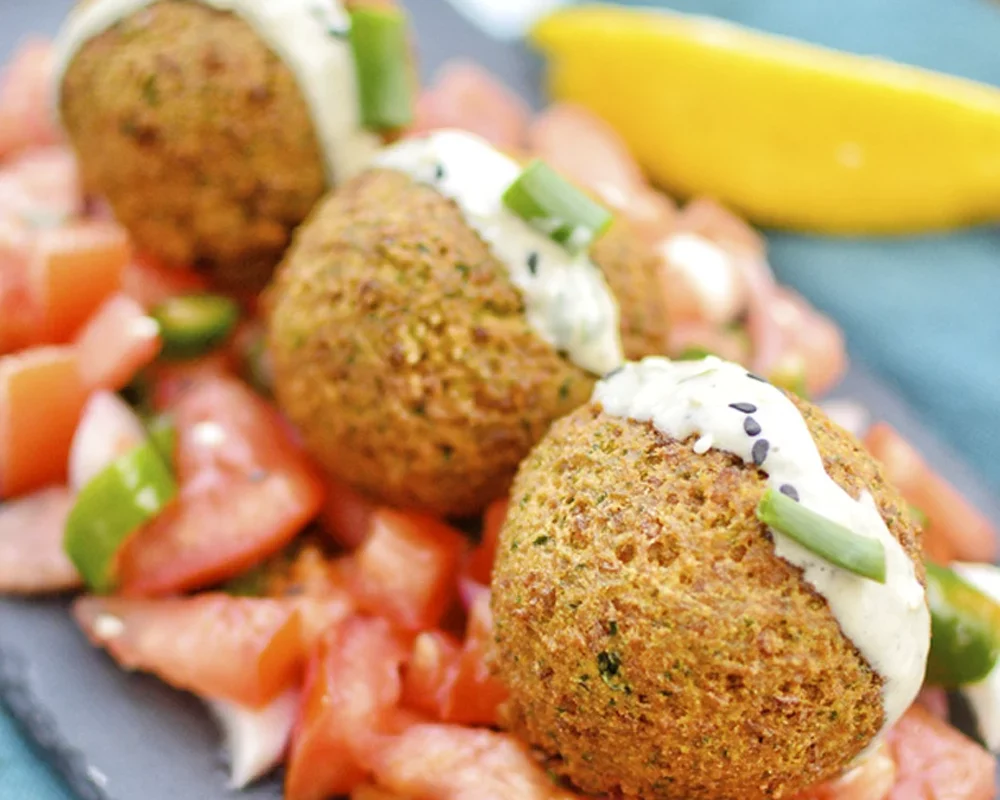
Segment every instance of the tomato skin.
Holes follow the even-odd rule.
[[[918,798],[932,800],[993,800],[996,791],[994,781],[995,761],[988,752],[956,729],[919,706],[913,706],[887,734],[887,741],[897,766],[897,781],[885,800],[912,800]]]
[[[62,541],[66,521],[73,502],[72,494],[64,487],[49,487],[24,497],[0,504],[0,593],[29,594],[63,591],[78,587],[81,583],[80,577],[64,551]]]
[[[360,606],[381,614],[403,629],[415,631],[437,627],[456,593],[455,573],[466,544],[464,537],[449,526],[429,516],[380,508],[373,514],[370,534],[355,554],[356,568],[354,578]]]
[[[161,348],[161,339],[155,321],[146,315],[142,307],[126,295],[119,293],[108,298],[85,325],[76,338],[81,378],[88,389],[105,389],[117,391],[125,387],[140,370],[155,360]]]
[[[377,506],[362,494],[345,483],[334,478],[327,477],[327,498],[320,516],[320,520],[324,528],[336,542],[348,549],[352,550],[361,545],[371,530],[371,520]]]
[[[384,620],[352,617],[326,634],[317,647],[307,673],[302,706],[287,765],[285,787],[285,800],[325,800],[331,796],[348,794],[366,779],[371,750],[393,720],[392,712],[398,703],[402,692],[400,669],[408,649],[406,640]]]
[[[198,359],[179,361],[162,361],[152,364],[148,371],[151,384],[151,406],[158,411],[168,411],[178,404],[183,396],[191,389],[202,384],[232,377],[235,372],[235,366],[230,353],[220,350]]]
[[[350,796],[350,800],[412,800],[412,799],[380,788],[371,784],[362,784],[354,789]]]
[[[51,42],[38,38],[31,38],[20,45],[0,76],[0,158],[31,144],[46,144],[57,141],[62,137],[52,112],[51,91],[54,62],[54,52]]]
[[[239,574],[284,547],[317,514],[323,501],[323,484],[306,457],[286,438],[284,425],[275,411],[241,382],[219,378],[197,384],[181,397],[172,411],[178,431],[176,465],[180,489],[177,503],[127,543],[120,556],[121,593],[134,596],[164,595],[211,585]]]
[[[498,539],[506,517],[509,505],[509,498],[502,498],[492,502],[487,508],[484,515],[482,537],[479,545],[468,554],[464,560],[462,576],[479,584],[488,586],[491,580]]]
[[[30,492],[54,483],[64,483],[71,442],[86,399],[86,393],[79,376],[77,354],[74,348],[63,346],[47,346],[34,348],[0,358],[0,497],[12,497]]]
[[[210,592],[196,597],[142,600],[113,597],[83,597],[75,602],[72,614],[94,644],[105,648],[125,668],[153,672],[169,684],[209,698],[221,698],[248,707],[262,706],[293,684],[300,673],[304,655],[299,616],[292,605],[281,600],[237,597]]]
[[[375,771],[376,783],[393,792],[426,800],[568,800],[574,796],[559,790],[532,757],[525,746],[509,735],[487,730],[440,724],[419,724],[410,727],[394,738],[386,742],[376,757]]]

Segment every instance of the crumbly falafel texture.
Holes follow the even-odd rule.
[[[732,455],[714,450],[696,456],[690,442],[670,440],[651,425],[608,415],[590,404],[558,422],[524,462],[513,485],[509,515],[501,534],[493,581],[496,669],[511,691],[505,721],[511,730],[549,755],[551,768],[588,792],[655,800],[757,800],[786,797],[840,773],[883,726],[881,680],[841,631],[825,600],[803,581],[800,570],[778,558],[755,509],[766,487],[766,475]],[[902,499],[858,442],[809,404],[797,401],[832,479],[854,497],[870,490],[889,528],[922,573],[917,536]]]
[[[270,344],[278,402],[303,433],[308,446],[328,471],[383,502],[450,516],[474,514],[507,490],[520,461],[554,421],[588,400],[595,378],[570,362],[536,334],[526,321],[523,297],[486,244],[466,222],[454,201],[396,171],[372,170],[353,179],[322,203],[300,231],[268,294]],[[634,246],[615,242],[628,233],[621,227],[611,230],[594,256],[613,284],[629,283],[618,271],[634,270],[654,276],[652,263],[621,264],[616,260],[632,256]],[[630,333],[631,356],[661,351],[663,315],[650,313],[645,290],[634,290],[644,306]]]
[[[86,190],[107,197],[118,219],[129,229],[139,249],[171,264],[199,266],[211,272],[223,285],[253,289],[262,286],[290,240],[290,235],[326,189],[326,175],[310,114],[292,72],[243,19],[188,0],[160,0],[86,43],[70,64],[62,82],[61,117],[77,154]]]

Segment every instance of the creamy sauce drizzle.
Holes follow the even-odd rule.
[[[309,110],[323,157],[328,184],[335,185],[362,170],[380,145],[379,137],[361,127],[357,85],[353,55],[347,35],[350,24],[349,16],[338,0],[195,0],[218,11],[235,14],[252,27],[261,39],[291,70]],[[58,98],[65,73],[75,56],[86,43],[136,13],[154,4],[158,0],[95,0],[87,5],[74,7],[56,39],[56,77]]]
[[[743,367],[711,357],[698,361],[675,362],[655,357],[631,364],[596,385],[593,398],[608,414],[652,423],[659,431],[680,442],[695,435],[694,451],[701,454],[712,448],[730,452],[766,472],[769,486],[797,498],[806,507],[884,544],[886,560],[886,584],[864,579],[827,562],[780,533],[772,531],[776,555],[802,570],[804,579],[826,600],[842,631],[883,680],[884,729],[894,723],[912,703],[922,684],[930,642],[930,617],[922,587],[909,557],[888,529],[868,492],[855,501],[829,477],[808,427],[795,405],[777,388],[749,374]]]
[[[573,363],[594,374],[604,375],[623,363],[618,306],[601,272],[585,254],[576,257],[507,209],[502,201],[502,194],[521,172],[521,166],[479,137],[458,130],[441,130],[424,137],[406,140],[384,150],[374,159],[373,166],[400,171],[419,182],[430,186],[457,204],[468,223],[490,247],[494,255],[506,266],[512,282],[524,295],[528,322],[540,337],[559,350],[565,352]]]

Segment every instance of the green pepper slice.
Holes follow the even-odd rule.
[[[240,312],[238,304],[230,298],[212,294],[196,294],[167,299],[152,310],[150,315],[160,324],[163,357],[171,359],[189,359],[198,357],[212,351],[225,342],[235,328],[239,320]]]
[[[1000,655],[1000,604],[950,569],[928,562],[926,566],[927,580],[927,595],[931,613],[932,631],[931,646],[926,675],[928,683],[951,689],[982,680],[993,670]]]
[[[121,456],[94,477],[79,493],[67,520],[64,537],[64,549],[91,590],[103,593],[115,588],[117,554],[130,535],[161,513],[177,492],[176,482],[156,445],[151,441],[146,441]]]

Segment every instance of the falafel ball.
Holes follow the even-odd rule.
[[[493,581],[496,670],[511,692],[504,719],[510,730],[548,754],[551,767],[587,792],[615,796],[693,800],[750,800],[785,797],[840,773],[884,727],[883,682],[841,630],[825,598],[806,583],[801,570],[776,555],[771,533],[754,515],[768,478],[760,469],[723,450],[695,448],[696,437],[677,442],[652,424],[611,414],[594,401],[556,423],[522,465],[513,486],[509,514],[500,537]],[[814,439],[827,475],[853,498],[870,491],[887,528],[913,563],[914,580],[923,581],[917,536],[904,501],[858,442],[808,403],[792,397]],[[912,680],[915,694],[923,674],[921,666]]]
[[[106,197],[118,219],[130,230],[138,248],[170,264],[193,265],[210,273],[223,287],[253,289],[262,287],[290,241],[290,235],[328,188],[329,164],[310,109],[294,70],[264,42],[256,29],[241,16],[192,0],[159,0],[80,43],[72,15],[60,43],[68,62],[60,83],[60,107],[63,123],[78,157],[86,190]],[[376,142],[360,133],[350,141],[360,161],[373,152]],[[81,15],[104,1],[90,0],[79,7]],[[354,101],[332,96],[329,103]]]
[[[450,516],[473,515],[507,489],[521,459],[555,420],[588,400],[595,378],[546,341],[528,324],[523,293],[512,283],[508,269],[470,225],[456,203],[432,187],[396,170],[374,169],[354,179],[321,204],[299,233],[270,290],[270,344],[278,403],[304,434],[308,446],[330,473],[384,502]],[[591,254],[621,298],[620,318],[628,354],[635,356],[662,351],[664,317],[658,306],[654,260],[632,240],[627,226],[619,221],[597,244]]]

